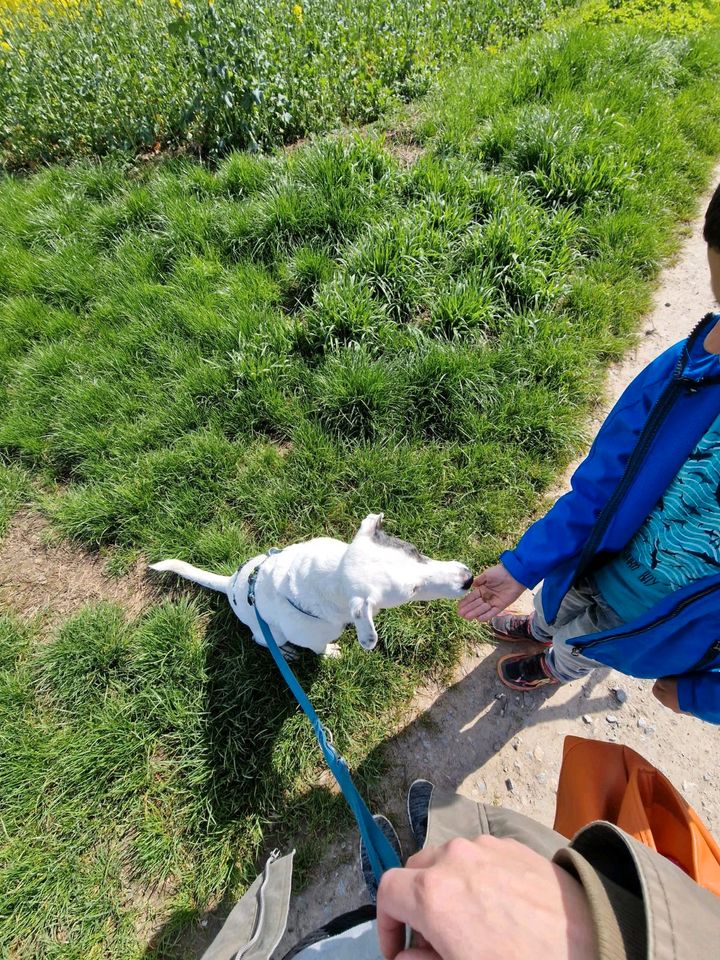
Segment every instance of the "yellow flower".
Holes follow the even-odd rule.
[[[6,41],[2,41],[1,43],[0,41],[0,48],[4,50],[9,50],[11,49],[11,45]]]
[[[292,12],[298,23],[303,23],[303,7],[297,3],[292,6]]]

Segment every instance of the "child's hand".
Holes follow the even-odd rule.
[[[652,690],[653,695],[666,707],[676,713],[683,713],[679,705],[677,686],[677,681],[672,679],[663,678],[655,681]]]
[[[514,579],[503,565],[499,564],[485,571],[475,578],[471,592],[460,600],[458,608],[459,615],[465,619],[486,621],[500,613],[513,603],[525,590],[525,586]]]

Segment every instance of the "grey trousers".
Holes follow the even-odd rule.
[[[532,634],[543,642],[552,641],[552,646],[546,657],[546,663],[551,673],[561,682],[568,682],[582,677],[595,667],[603,665],[585,655],[572,655],[573,641],[577,638],[615,627],[623,621],[611,606],[606,603],[590,578],[584,578],[574,587],[570,589],[564,598],[554,624],[548,625],[544,615],[541,601],[542,591],[538,591],[534,599],[535,612],[531,625]]]
[[[488,804],[477,803],[454,792],[434,788],[429,811],[426,846],[439,846],[456,837],[461,837],[471,840],[483,835],[515,839],[549,860],[569,842],[564,836],[528,817],[516,811]]]

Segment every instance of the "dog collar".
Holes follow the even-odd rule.
[[[257,577],[260,569],[264,562],[271,556],[282,552],[277,548],[271,548],[260,562],[253,569],[248,578],[248,586],[247,601],[250,606],[254,606],[256,602],[255,594]],[[287,596],[283,598],[294,608],[305,615],[314,619],[323,619],[304,609]]]

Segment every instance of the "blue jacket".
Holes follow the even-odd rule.
[[[514,550],[503,553],[500,560],[513,577],[531,590],[543,579],[542,606],[548,622],[553,623],[565,594],[576,581],[622,550],[640,527],[704,433],[720,413],[720,356],[704,351],[704,338],[720,317],[709,313],[686,340],[671,347],[645,368],[623,393],[603,424],[589,452],[572,477],[571,491],[560,498],[547,514],[528,529]],[[720,568],[717,574],[703,578],[666,597],[641,617],[610,630],[577,638],[576,649],[591,658],[638,678],[677,677],[680,708],[710,722],[720,723]]]

